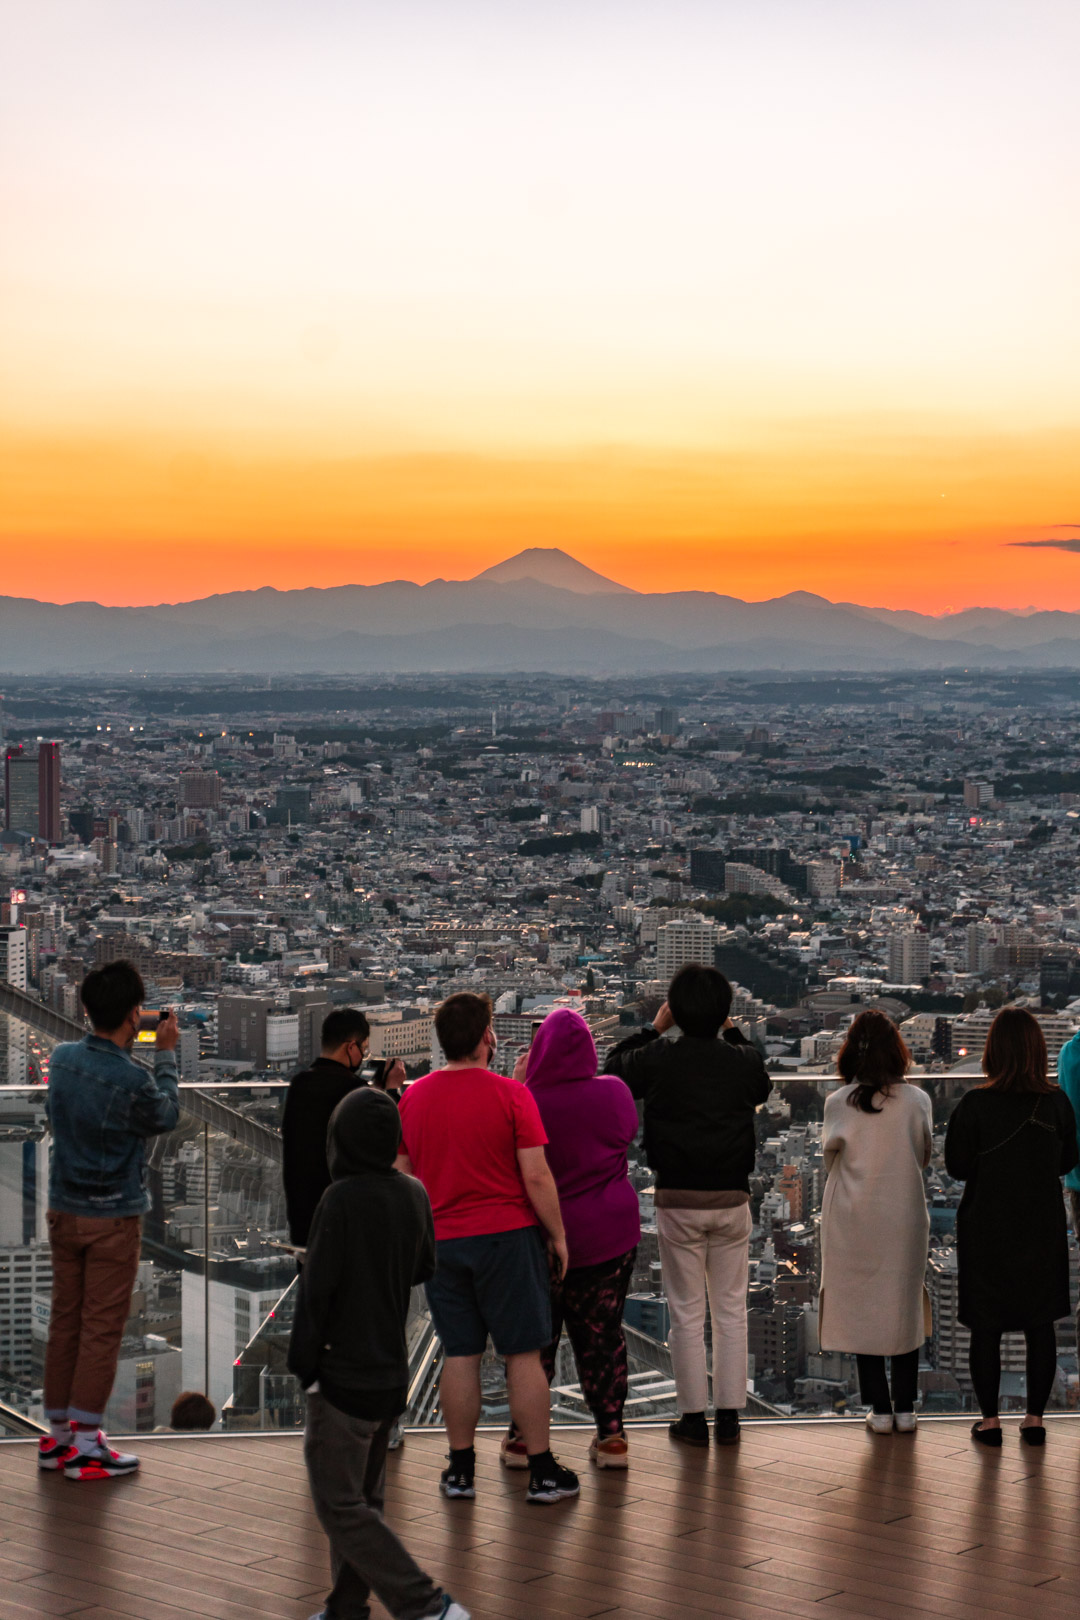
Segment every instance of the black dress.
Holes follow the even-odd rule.
[[[1070,1314],[1069,1259],[1061,1177],[1078,1163],[1077,1127],[1072,1107],[1064,1092],[1056,1088],[1046,1094],[1010,1093],[976,1087],[961,1098],[949,1122],[945,1147],[945,1168],[952,1177],[967,1182],[957,1216],[959,1319],[968,1328],[999,1332],[1020,1331],[1056,1321]]]

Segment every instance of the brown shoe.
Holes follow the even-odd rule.
[[[628,1468],[628,1439],[624,1431],[604,1438],[594,1435],[589,1447],[589,1459],[599,1468],[620,1469],[624,1470]]]

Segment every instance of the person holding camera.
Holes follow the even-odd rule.
[[[357,1008],[340,1008],[329,1013],[322,1023],[320,1055],[311,1066],[294,1074],[288,1087],[281,1124],[284,1185],[290,1240],[298,1249],[305,1249],[314,1212],[331,1181],[327,1157],[327,1135],[331,1117],[341,1100],[365,1081],[360,1072],[367,1057],[371,1030],[366,1015]],[[398,1060],[375,1083],[395,1097],[405,1078],[405,1068]]]
[[[174,1129],[179,1116],[176,1047],[180,1029],[174,1012],[143,1016],[144,984],[134,965],[119,959],[87,974],[80,994],[93,1031],[80,1041],[59,1045],[51,1056],[47,1106],[53,1138],[47,1219],[53,1268],[52,1299],[44,1374],[44,1406],[51,1433],[39,1442],[39,1466],[82,1481],[116,1477],[136,1471],[139,1458],[112,1449],[101,1427],[113,1384],[141,1250],[141,1215],[151,1207],[146,1184],[145,1140]],[[152,1019],[156,1032],[153,1077],[129,1055],[138,1033]]]
[[[680,1415],[669,1431],[675,1441],[704,1448],[710,1444],[706,1416],[708,1385],[704,1338],[706,1309],[711,1310],[714,1437],[719,1445],[739,1442],[739,1411],[745,1404],[747,1384],[747,1303],[749,1243],[752,1230],[749,1181],[756,1159],[754,1114],[773,1088],[762,1058],[731,1021],[732,988],[716,968],[691,963],[678,970],[654,1022],[609,1051],[604,1070],[623,1079],[644,1106],[644,1143],[648,1165],[654,1172],[658,1241],[670,1318],[669,1340]],[[670,1041],[659,1038],[677,1027],[679,1035]]]

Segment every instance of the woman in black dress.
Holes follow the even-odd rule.
[[[1005,1008],[993,1022],[982,1057],[986,1084],[964,1094],[951,1117],[944,1148],[947,1173],[966,1184],[957,1219],[959,1319],[971,1332],[969,1371],[983,1417],[971,1430],[979,1443],[1000,1447],[1002,1440],[998,1408],[1002,1333],[1023,1330],[1027,1347],[1027,1415],[1021,1424],[1021,1439],[1032,1446],[1045,1443],[1043,1416],[1056,1373],[1055,1320],[1070,1313],[1067,1231],[1061,1179],[1078,1161],[1076,1122],[1069,1099],[1047,1076],[1047,1047],[1038,1021],[1024,1009]]]

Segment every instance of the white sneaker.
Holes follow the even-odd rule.
[[[899,1412],[895,1414],[895,1428],[897,1432],[908,1433],[914,1432],[917,1427],[917,1415],[913,1412]]]
[[[61,1465],[66,1478],[83,1481],[106,1479],[136,1473],[140,1464],[137,1456],[120,1452],[111,1447],[103,1431],[98,1431],[89,1446],[80,1447],[75,1443]]]
[[[894,1417],[892,1413],[882,1414],[871,1412],[866,1415],[866,1427],[875,1434],[889,1434],[893,1432],[894,1424]]]

